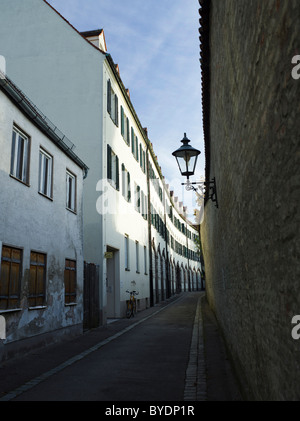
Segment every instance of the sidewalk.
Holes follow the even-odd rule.
[[[210,308],[206,298],[206,296],[204,296],[201,303],[202,311],[204,338],[204,347],[206,371],[206,375],[207,401],[244,401],[242,395],[227,353],[226,347],[215,316]]]
[[[34,351],[21,357],[9,360],[0,365],[0,398],[10,392],[52,370],[55,372],[56,368],[62,365],[67,361],[81,354],[103,341],[107,340],[122,331],[150,316],[181,297],[176,296],[165,302],[137,314],[136,318],[117,320],[103,327],[89,331],[74,339],[67,340],[57,344],[50,345],[45,348]],[[204,350],[205,360],[204,364],[206,372],[206,400],[211,401],[235,401],[242,400],[235,381],[231,367],[227,358],[224,344],[218,328],[216,320],[206,301],[204,296],[201,303],[204,337]]]

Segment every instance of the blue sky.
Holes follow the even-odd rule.
[[[201,101],[201,75],[199,59],[200,50],[199,43],[199,4],[197,0],[55,0],[47,0],[57,10],[79,31],[84,31],[103,28],[108,50],[115,63],[119,65],[121,78],[126,88],[130,90],[131,100],[143,127],[147,127],[149,139],[153,143],[155,152],[167,182],[192,213],[196,206],[194,193],[185,191],[181,184],[184,180],[180,176],[179,170],[172,152],[181,145],[180,141],[186,131],[193,147],[201,150],[196,176],[193,181],[204,174],[205,163],[203,137]]]

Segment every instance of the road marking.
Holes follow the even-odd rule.
[[[83,352],[69,359],[63,363],[56,367],[31,380],[27,382],[23,385],[8,393],[0,398],[0,401],[9,401],[24,393],[38,385],[40,383],[44,381],[68,367],[81,360],[90,354],[94,352],[133,329],[137,326],[174,304],[185,296],[180,296],[175,300],[150,315],[131,325],[119,332],[109,337]]]

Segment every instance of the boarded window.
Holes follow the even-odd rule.
[[[69,304],[76,303],[76,289],[77,284],[76,277],[76,261],[75,261],[67,259],[65,261],[64,284],[65,288],[65,304]]]
[[[30,271],[29,288],[28,303],[29,307],[41,306],[45,305],[46,281],[46,255],[41,253],[31,252],[30,259]]]
[[[14,309],[19,307],[20,293],[20,287],[22,264],[22,250],[4,246],[3,245],[2,252],[1,264],[0,283],[0,309],[5,310]]]

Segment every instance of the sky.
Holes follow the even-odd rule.
[[[108,52],[115,63],[119,65],[120,75],[124,85],[130,92],[131,101],[143,127],[147,127],[149,139],[152,143],[167,183],[188,209],[190,216],[197,205],[195,193],[186,191],[181,184],[187,180],[181,177],[176,161],[171,153],[181,146],[180,142],[186,132],[193,147],[201,151],[195,176],[191,181],[197,181],[205,175],[205,167],[201,99],[201,84],[199,26],[199,0],[54,0],[47,1],[72,24],[79,32],[103,28],[105,35]]]

